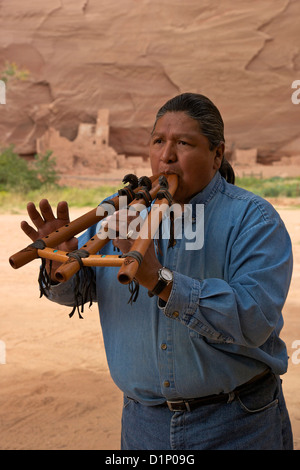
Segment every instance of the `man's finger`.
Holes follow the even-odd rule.
[[[39,206],[41,211],[42,216],[44,217],[45,221],[50,222],[54,220],[55,220],[55,218],[51,207],[47,199],[42,199],[40,202]]]
[[[38,237],[38,232],[33,229],[26,221],[22,221],[21,224],[21,228],[26,235],[33,241],[35,241]]]
[[[57,218],[61,220],[66,222],[66,223],[70,221],[69,213],[69,209],[68,205],[66,201],[62,201],[58,203],[57,208]]]
[[[27,205],[27,211],[30,218],[37,229],[41,228],[44,224],[44,221],[40,214],[37,210],[34,203],[30,202]]]

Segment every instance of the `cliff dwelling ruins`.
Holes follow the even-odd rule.
[[[59,131],[51,126],[41,137],[37,139],[37,153],[43,154],[47,151],[51,150],[52,154],[56,161],[57,172],[62,175],[91,176],[100,175],[117,169],[139,167],[149,167],[148,163],[144,161],[143,157],[127,157],[116,152],[109,144],[109,110],[105,109],[99,109],[97,116],[96,124],[84,123],[79,123],[78,132],[75,140],[71,141],[60,135]]]
[[[97,115],[96,123],[79,123],[77,137],[72,141],[60,135],[60,131],[50,126],[43,135],[36,142],[37,153],[42,154],[50,150],[56,162],[56,168],[63,181],[67,178],[77,178],[89,180],[103,178],[107,174],[108,178],[116,177],[118,179],[128,171],[133,172],[139,176],[143,174],[151,175],[150,163],[141,156],[128,156],[118,153],[110,146],[109,139],[110,128],[109,123],[109,109],[99,109]],[[259,160],[258,149],[254,148],[244,149],[238,149],[233,145],[230,150],[226,152],[226,156],[234,167],[237,176],[246,176],[269,177],[278,175],[287,176],[293,176],[299,172],[300,156],[282,156],[275,161],[266,162],[262,164]]]

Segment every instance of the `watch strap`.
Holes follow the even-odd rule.
[[[152,291],[148,291],[148,295],[149,297],[158,296],[162,291],[171,281],[172,280],[166,280],[161,277],[161,271],[162,271],[161,269],[158,271],[159,279]]]
[[[159,295],[162,291],[168,284],[165,280],[160,279],[155,286],[152,291],[148,291],[148,295],[149,297],[153,297],[155,295]]]

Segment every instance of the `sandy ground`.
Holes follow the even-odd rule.
[[[43,298],[39,299],[37,280],[39,261],[35,261],[18,270],[13,270],[8,263],[8,257],[29,243],[19,227],[19,222],[25,218],[23,214],[13,215],[0,215],[1,232],[0,273],[0,341],[5,342],[6,364],[0,364],[0,449],[87,449],[118,450],[120,440],[121,394],[112,381],[108,372],[96,305],[86,310],[84,321],[75,316],[71,320],[68,315],[70,309],[53,304]],[[300,359],[300,354],[292,347],[294,341],[299,340],[298,350],[300,347],[300,210],[284,206],[279,209],[293,240],[295,263],[293,280],[284,311],[285,325],[282,336],[286,342],[290,356],[289,372],[283,377],[284,389],[294,431],[295,448],[300,450],[300,364],[293,363],[293,359]],[[86,211],[72,210],[71,214],[72,220]],[[2,361],[4,343],[0,343],[2,354]]]

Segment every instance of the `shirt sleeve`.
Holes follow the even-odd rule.
[[[166,305],[162,307],[165,314],[171,318],[175,318],[198,333],[211,339],[221,342],[232,343],[253,348],[261,346],[268,338],[278,323],[281,316],[281,312],[288,292],[292,271],[292,252],[290,238],[282,221],[279,219],[263,221],[244,231],[231,246],[228,265],[224,279],[212,278],[197,280],[191,278],[178,272],[174,272],[174,280],[171,293]]]
[[[74,280],[72,277],[71,279],[63,283],[52,285],[47,289],[45,289],[45,294],[48,299],[59,304],[68,306],[72,307],[75,306],[74,284]]]

